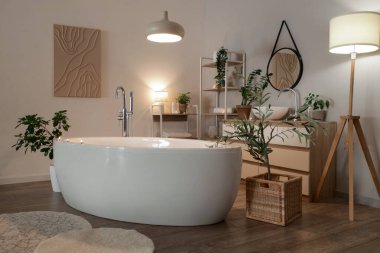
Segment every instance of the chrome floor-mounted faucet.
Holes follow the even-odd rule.
[[[129,111],[127,110],[126,105],[126,100],[125,91],[123,87],[119,86],[116,89],[115,98],[119,98],[119,92],[121,92],[122,96],[122,111],[119,112],[118,116],[118,120],[122,122],[122,136],[125,137],[130,136],[130,121],[133,114],[133,92],[130,92],[129,101]]]

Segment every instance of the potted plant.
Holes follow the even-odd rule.
[[[42,117],[37,115],[38,114],[29,115],[19,118],[17,124],[15,128],[22,126],[26,127],[24,132],[14,136],[17,138],[16,144],[11,147],[15,147],[16,150],[23,149],[25,153],[29,150],[32,152],[40,151],[52,161],[54,157],[53,148],[53,144],[54,140],[58,139],[62,134],[62,130],[67,131],[71,127],[68,123],[68,118],[66,115],[67,110],[62,110],[55,113],[51,120],[46,120]],[[56,180],[55,169],[52,164],[50,167],[50,172],[51,180],[53,191],[58,192],[60,191],[57,179]],[[47,129],[52,122],[52,130]]]
[[[224,87],[225,85],[225,75],[226,73],[225,66],[228,59],[228,50],[223,47],[222,47],[217,51],[216,56],[216,66],[217,74],[214,78],[216,82],[216,87],[219,88]]]
[[[239,93],[240,91],[242,97],[241,104],[236,106],[236,109],[240,119],[248,119],[251,112],[253,102],[256,105],[264,104],[269,98],[268,96],[264,96],[264,90],[268,87],[270,74],[262,76],[262,69],[256,69],[251,72],[244,83],[240,88]]]
[[[307,110],[308,113],[310,117],[316,120],[319,120],[324,121],[326,117],[327,111],[327,110],[331,104],[331,99],[323,98],[320,95],[312,93],[309,93],[304,99],[304,104],[300,107],[300,111],[302,112]]]
[[[285,140],[289,134],[297,134],[300,140],[311,141],[312,134],[317,123],[311,119],[305,114],[300,113],[302,121],[292,121],[270,122],[268,119],[273,112],[270,108],[270,104],[268,111],[260,108],[270,97],[269,93],[265,93],[266,83],[264,81],[257,86],[262,89],[257,94],[256,100],[259,104],[256,108],[258,116],[250,120],[245,119],[234,122],[234,131],[223,137],[224,141],[229,140],[239,140],[244,142],[247,146],[247,150],[254,159],[267,169],[266,173],[246,179],[246,198],[247,204],[246,217],[285,226],[296,218],[301,216],[302,210],[302,178],[287,175],[273,174],[271,171],[271,165],[269,159],[269,154],[273,151],[269,143],[274,139],[278,138]],[[289,127],[279,128],[281,124]]]
[[[179,110],[180,114],[182,114],[186,113],[187,108],[188,104],[190,101],[190,95],[189,97],[190,92],[186,92],[188,93],[179,93],[176,99],[176,100],[179,104]]]

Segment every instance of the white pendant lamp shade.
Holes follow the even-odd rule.
[[[329,44],[330,52],[338,54],[367,53],[378,50],[380,45],[380,13],[374,12],[358,12],[336,17],[330,20],[330,39]]]
[[[149,24],[146,31],[148,41],[163,43],[179,42],[184,36],[184,28],[179,24],[168,19],[168,13],[166,10],[164,13],[164,19],[159,21],[153,22]]]

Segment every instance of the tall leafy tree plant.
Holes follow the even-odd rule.
[[[223,138],[224,141],[233,140],[233,139],[243,141],[247,146],[247,150],[253,158],[259,161],[267,168],[266,179],[271,181],[271,168],[269,158],[269,154],[273,151],[270,145],[271,140],[279,138],[283,141],[291,134],[296,134],[299,138],[299,140],[312,141],[311,138],[313,132],[318,123],[305,114],[301,114],[301,121],[295,121],[292,119],[287,119],[283,121],[270,121],[269,118],[273,113],[273,109],[270,109],[270,104],[268,110],[260,108],[266,102],[270,99],[270,94],[264,90],[267,88],[267,82],[263,81],[255,83],[252,88],[255,92],[257,107],[254,108],[257,112],[258,117],[256,117],[251,120],[243,119],[234,123],[234,132],[229,132]],[[286,125],[286,128],[279,128],[280,125]]]
[[[17,124],[15,128],[19,128],[21,126],[26,126],[25,131],[16,135],[17,141],[13,146],[17,150],[24,148],[25,153],[29,150],[32,152],[40,151],[46,156],[52,159],[54,158],[53,149],[53,143],[54,139],[58,139],[62,135],[62,131],[67,131],[71,127],[68,123],[67,110],[62,110],[55,113],[51,120],[46,120],[42,117],[35,114],[29,115],[19,118]],[[52,127],[49,128],[50,123],[52,123]]]

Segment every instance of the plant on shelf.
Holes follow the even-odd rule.
[[[301,121],[291,121],[287,120],[274,122],[269,120],[269,118],[273,112],[269,104],[268,109],[262,109],[262,106],[270,97],[269,93],[265,91],[267,84],[266,79],[261,79],[256,85],[257,89],[252,89],[254,94],[250,95],[255,97],[254,101],[258,103],[255,108],[258,116],[249,121],[247,118],[234,122],[233,127],[233,131],[229,132],[221,139],[225,141],[242,141],[247,147],[246,151],[259,163],[260,167],[266,168],[266,173],[253,177],[246,178],[247,196],[247,217],[272,223],[281,225],[285,225],[293,219],[301,215],[302,185],[301,177],[294,177],[272,173],[269,156],[273,151],[270,145],[271,141],[275,139],[281,139],[283,142],[289,135],[294,135],[298,136],[299,140],[309,142],[318,123],[309,118],[306,114],[300,112]],[[269,219],[266,217],[276,217],[280,216],[271,213],[286,212],[286,210],[278,211],[278,203],[282,203],[280,207],[286,209],[283,203],[295,203],[296,207],[294,213],[287,214],[290,218],[284,221],[284,217]],[[277,201],[276,206],[277,210],[272,210],[267,206],[271,206],[271,201]],[[252,73],[252,78],[260,74],[260,70]],[[287,187],[291,187],[293,193],[289,194]],[[286,201],[283,199],[285,194]],[[266,213],[269,215],[262,215]]]
[[[17,151],[21,148],[25,148],[25,153],[29,150],[32,152],[40,151],[46,156],[47,156],[52,160],[54,156],[53,153],[53,141],[59,138],[62,134],[62,130],[67,131],[71,125],[68,125],[68,118],[66,115],[67,110],[63,110],[55,113],[51,120],[46,120],[42,117],[37,115],[38,114],[29,115],[19,118],[17,124],[15,128],[22,126],[26,126],[24,133],[20,133],[16,135],[17,141],[13,146]],[[52,127],[53,127],[51,131],[47,128],[52,121]]]
[[[226,74],[225,66],[228,59],[228,50],[223,47],[222,47],[217,51],[216,56],[216,63],[217,75],[214,77],[216,82],[216,87],[219,88],[224,87],[225,85],[225,72]]]
[[[190,92],[185,92],[187,93],[179,93],[177,97],[176,98],[177,103],[178,101],[179,107],[179,111],[181,114],[186,113],[187,106],[190,101],[190,95],[189,97]]]
[[[242,97],[241,104],[236,106],[237,112],[241,119],[248,119],[252,108],[252,104],[258,105],[263,104],[269,99],[269,94],[265,95],[264,90],[268,87],[269,83],[269,79],[272,74],[265,75],[261,75],[262,71],[261,69],[256,69],[251,72],[244,83],[240,88],[239,93],[240,91]]]
[[[304,109],[311,108],[314,110],[322,110],[326,108],[327,110],[329,107],[331,102],[330,99],[324,99],[319,96],[321,95],[317,95],[313,93],[309,93],[307,97],[304,98],[304,103],[303,107],[307,107]]]
[[[325,120],[326,115],[327,111],[331,104],[331,99],[326,98],[322,98],[319,94],[309,93],[304,99],[304,103],[300,108],[300,112],[308,111],[310,117],[317,120]]]

